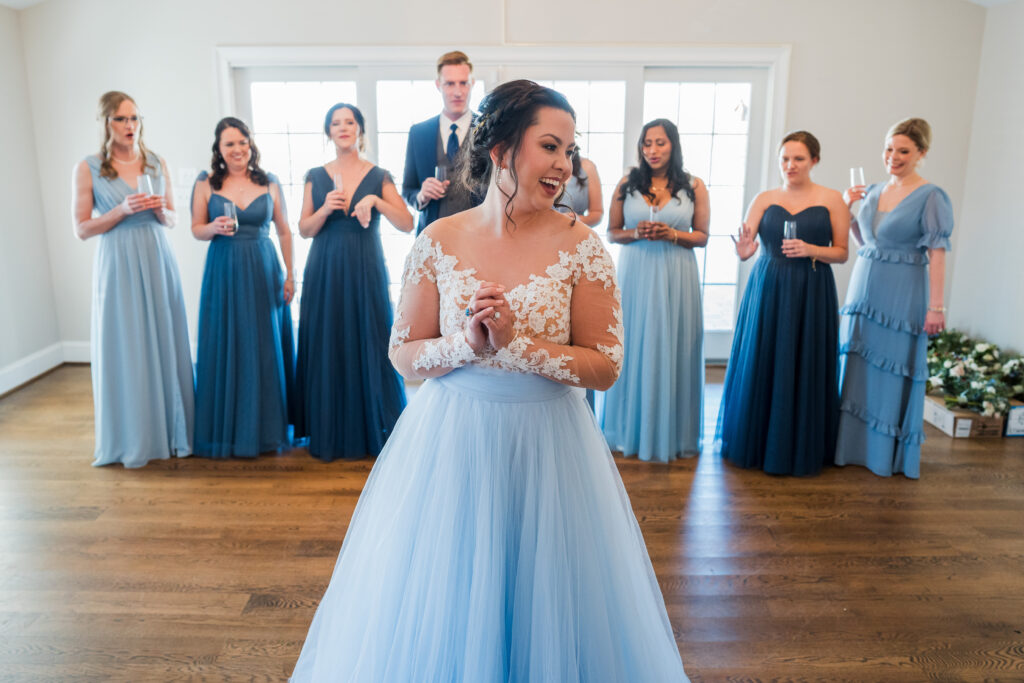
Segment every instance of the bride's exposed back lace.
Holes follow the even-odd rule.
[[[515,338],[504,348],[475,354],[464,338],[465,310],[481,282],[474,268],[459,268],[460,259],[432,237],[430,230],[418,238],[407,259],[403,279],[403,289],[391,337],[390,356],[396,368],[406,377],[435,377],[468,363],[514,371],[539,374],[564,384],[600,388],[612,385],[621,368],[623,331],[619,295],[611,259],[599,239],[591,233],[577,242],[573,250],[541,255],[538,260],[550,264],[524,272],[520,283],[507,289],[505,296],[515,317]]]

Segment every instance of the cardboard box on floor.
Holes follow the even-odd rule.
[[[945,403],[944,397],[940,395],[926,395],[924,409],[924,420],[948,435],[955,438],[998,438],[1003,436],[1005,417],[986,417],[977,412],[948,408]]]
[[[1024,403],[1012,399],[1010,411],[1007,417],[1005,435],[1008,436],[1024,436]]]

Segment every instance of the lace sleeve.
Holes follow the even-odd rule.
[[[623,330],[620,297],[613,262],[599,239],[591,235],[578,244],[575,253],[567,259],[573,283],[569,314],[570,342],[566,345],[518,334],[505,348],[498,350],[495,357],[503,366],[516,371],[538,373],[561,383],[601,390],[609,388],[619,376],[623,355]]]
[[[399,303],[389,345],[389,357],[396,370],[406,378],[428,378],[441,376],[473,360],[475,355],[461,330],[445,336],[441,336],[439,308],[440,303],[434,259],[439,256],[439,249],[425,233],[417,239],[406,260]]]

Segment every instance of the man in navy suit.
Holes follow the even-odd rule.
[[[469,208],[477,203],[468,190],[452,177],[457,151],[466,138],[473,122],[473,114],[469,107],[470,92],[473,85],[472,66],[467,55],[459,50],[443,54],[438,60],[436,86],[442,97],[444,110],[439,115],[413,125],[409,131],[403,179],[403,197],[410,206],[420,212],[416,231],[417,235],[433,221]]]

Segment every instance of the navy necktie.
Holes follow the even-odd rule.
[[[458,126],[453,122],[450,127],[451,131],[447,141],[446,152],[449,162],[454,163],[459,145],[458,138],[456,133]]]

